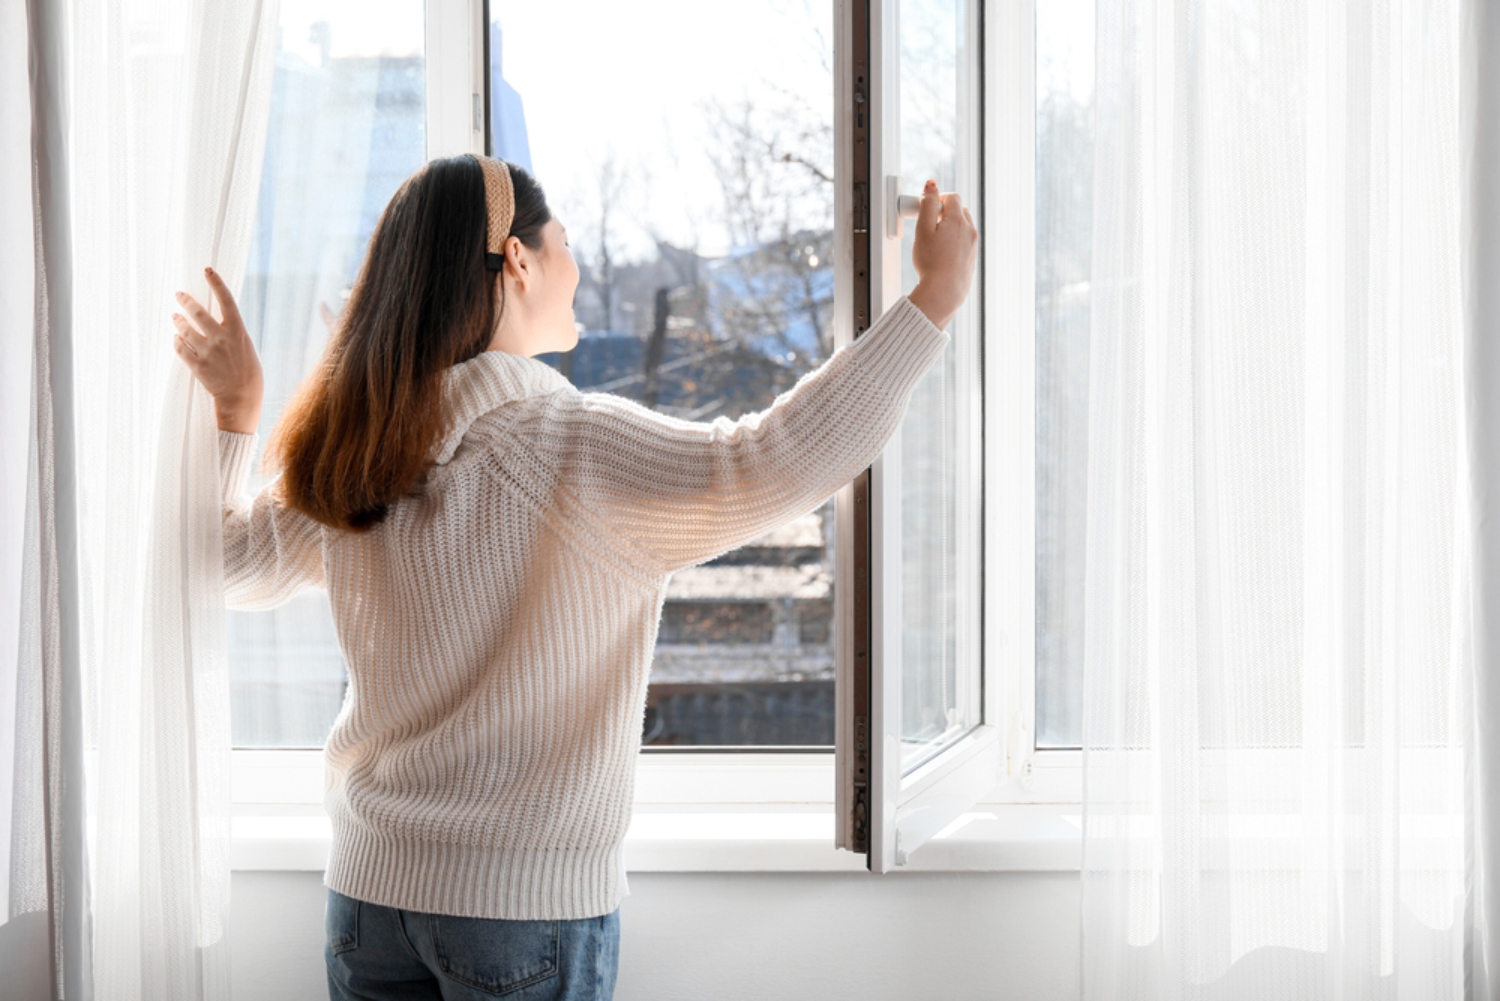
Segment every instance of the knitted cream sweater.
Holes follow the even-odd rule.
[[[677,420],[611,394],[580,392],[538,359],[488,350],[445,374],[445,405],[452,418],[425,488],[393,505],[386,519],[365,535],[332,530],[272,501],[269,485],[252,499],[244,490],[258,435],[219,432],[227,604],[238,609],[270,609],[308,587],[326,587],[349,675],[346,697],[326,744],[325,803],[335,835],[325,885],[357,899],[413,910],[489,918],[576,919],[612,912],[626,891],[618,859],[632,811],[634,770],[659,617],[671,572],[711,559],[810,511],[875,459],[905,413],[910,391],[950,338],[904,297],[863,336],[837,352],[761,413],[706,423]]]

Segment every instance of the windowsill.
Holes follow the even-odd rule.
[[[623,850],[627,872],[865,871],[863,856],[834,848],[834,759],[832,753],[643,753],[637,764],[633,817]],[[1081,812],[1076,759],[1064,751],[1036,755],[1025,784],[1009,779],[912,854],[907,871],[1078,871],[1081,859]],[[236,749],[234,753],[231,867],[236,870],[324,871],[332,833],[323,805],[323,752],[315,749]]]
[[[669,872],[864,871],[863,857],[834,848],[834,814],[828,806],[792,807],[657,806],[637,804],[625,843],[624,858],[627,872]],[[1078,805],[980,803],[913,854],[904,871],[1078,871],[1081,858],[1081,821]],[[332,837],[328,820],[318,807],[237,807],[233,820],[231,862],[233,870],[324,871]]]

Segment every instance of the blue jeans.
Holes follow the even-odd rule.
[[[610,1001],[616,980],[620,927],[618,909],[604,916],[573,920],[516,920],[472,918],[404,910],[357,900],[330,889],[326,909],[325,955],[331,1001],[412,1001],[426,999],[477,1001],[501,996],[510,1001]]]

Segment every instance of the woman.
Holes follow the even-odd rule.
[[[624,874],[620,867],[656,629],[670,574],[738,547],[815,508],[875,458],[903,416],[912,387],[950,339],[943,329],[969,292],[978,234],[957,196],[925,188],[912,255],[920,282],[861,337],[836,353],[760,414],[699,424],[668,417],[611,394],[580,392],[534,355],[574,348],[577,266],[536,182],[523,169],[489,158],[462,156],[429,162],[401,185],[376,226],[366,260],[320,364],[300,388],[269,440],[265,464],[280,474],[252,499],[243,495],[263,397],[260,364],[228,288],[206,268],[222,320],[181,292],[175,350],[215,398],[219,424],[227,601],[231,608],[269,609],[308,587],[326,587],[350,677],[346,698],[326,744],[326,804],[333,826],[325,954],[332,998],[610,998],[614,986]]]

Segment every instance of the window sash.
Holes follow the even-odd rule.
[[[890,872],[1004,779],[1024,713],[1015,672],[1030,662],[1032,589],[1029,526],[1020,524],[1032,510],[1029,434],[1035,420],[1028,406],[1016,406],[1015,393],[1030,394],[1027,341],[1033,330],[1029,283],[1015,278],[1016,259],[1030,263],[1032,226],[1028,215],[1030,164],[1005,146],[1010,158],[990,156],[997,143],[1014,142],[1014,130],[1030,130],[1034,110],[1017,103],[1035,90],[1017,59],[1000,44],[1031,54],[1029,2],[984,10],[978,2],[967,5],[963,57],[970,61],[958,76],[972,89],[960,104],[958,177],[963,179],[976,159],[981,168],[969,183],[971,207],[984,232],[999,232],[999,253],[981,245],[981,267],[960,333],[978,330],[982,355],[971,374],[984,380],[971,399],[975,411],[955,415],[971,427],[983,417],[984,481],[958,478],[957,519],[980,515],[985,565],[994,568],[995,553],[1012,556],[1009,576],[982,573],[958,581],[961,591],[982,580],[983,605],[956,649],[977,659],[981,693],[980,721],[923,762],[902,761],[902,703],[903,679],[900,431],[871,470],[869,485],[869,655],[862,658],[858,636],[839,651],[839,683],[845,691],[858,691],[868,669],[867,736],[852,705],[839,715],[839,845],[857,850],[865,846],[871,871]],[[867,174],[856,163],[843,173],[844,212],[837,214],[843,269],[871,274],[870,311],[877,315],[901,295],[902,248],[894,209],[899,161],[899,0],[854,0],[842,6],[836,59],[838,143],[846,165],[854,162],[858,148],[871,150]],[[861,261],[847,235],[851,218],[868,205],[869,257]],[[1012,284],[1000,288],[999,312],[992,312],[990,285],[1008,262]],[[841,620],[855,621],[851,587],[844,587]],[[856,142],[859,116],[867,110],[870,129],[864,143]],[[855,834],[861,816],[868,818],[868,843],[862,847]],[[858,482],[845,490],[844,509],[857,507]],[[991,119],[997,107],[1015,119],[994,130]],[[868,785],[860,787],[862,751],[868,750]],[[994,480],[1015,472],[1009,489],[996,492]],[[1011,407],[982,408],[985,399],[1011,400]],[[1027,294],[1024,311],[1015,295],[1023,285]],[[974,458],[961,455],[959,464],[972,469]],[[996,218],[1019,224],[1002,231]],[[868,89],[856,94],[867,69]],[[868,24],[868,42],[855,34]]]

